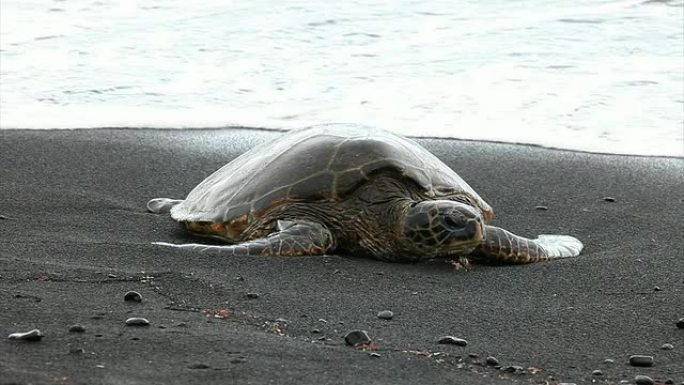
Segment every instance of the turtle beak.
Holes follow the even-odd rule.
[[[484,225],[481,217],[477,217],[468,219],[463,226],[451,231],[452,239],[457,243],[477,243],[481,242],[484,238]]]
[[[484,226],[483,221],[479,218],[468,219],[465,228],[466,233],[470,235],[470,239],[473,241],[480,241],[484,240]]]

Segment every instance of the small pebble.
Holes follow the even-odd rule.
[[[672,350],[674,349],[674,345],[669,343],[666,343],[661,346],[662,351],[663,350]]]
[[[600,370],[594,370],[592,373],[593,376],[602,376],[603,374],[604,373]]]
[[[277,318],[275,321],[276,323],[287,324],[290,322],[286,319],[282,318]]]
[[[604,363],[607,364],[614,364],[615,362],[615,360],[608,358],[604,360]]]
[[[136,341],[140,340],[140,338],[138,337],[133,337],[129,339]]]
[[[127,326],[149,326],[150,322],[146,319],[141,317],[130,317],[132,318],[128,318],[125,322]]]
[[[640,355],[633,355],[629,357],[629,363],[633,366],[648,367],[652,366],[654,362],[654,360],[652,356]]]
[[[141,294],[135,291],[129,291],[124,294],[124,301],[129,302],[138,302],[138,303],[142,302],[142,298]]]
[[[43,334],[38,329],[34,329],[24,333],[13,333],[8,336],[8,339],[13,340],[19,340],[28,341],[32,342],[39,341],[43,338]]]
[[[250,299],[256,299],[260,297],[261,296],[257,293],[254,292],[250,292],[246,294],[246,297]]]
[[[535,207],[536,210],[545,211],[549,210],[547,206],[539,205]]]
[[[393,317],[393,312],[389,310],[382,310],[384,311],[380,311],[377,315],[378,318],[387,320],[391,320]]]
[[[469,353],[468,356],[469,358],[473,358],[474,359],[479,358],[479,355],[475,353]]]
[[[107,277],[111,279],[117,278],[117,276],[113,274],[108,274],[108,275]]]
[[[211,367],[207,365],[202,363],[194,363],[194,364],[187,365],[189,369],[208,369]]]
[[[374,358],[378,358],[382,356],[381,355],[375,352],[371,352],[370,354],[369,352],[369,356]]]
[[[84,348],[76,347],[71,347],[69,351],[70,354],[81,354],[85,353],[85,349]]]
[[[4,220],[8,219],[8,217],[4,215],[0,215],[0,220]]]
[[[467,341],[464,339],[457,338],[452,336],[444,336],[439,338],[438,343],[441,344],[451,344],[459,346],[467,346]]]
[[[346,343],[351,346],[355,346],[368,344],[372,341],[367,332],[363,330],[355,330],[347,333],[344,337]]]
[[[69,332],[76,333],[83,333],[86,331],[85,327],[79,324],[74,324],[76,325],[72,325],[69,329]]]
[[[682,329],[684,329],[684,318],[680,318],[676,324],[677,328]]]
[[[663,382],[668,385],[674,384],[674,380],[670,378],[667,379]]]
[[[654,291],[662,291],[662,290],[659,286],[655,286],[654,289]]]
[[[499,362],[497,358],[493,356],[488,356],[486,359],[486,361],[487,365],[494,366],[500,365],[499,364]]]
[[[605,196],[607,197],[603,197],[602,199],[607,202],[614,202],[617,200],[613,197]]]
[[[321,332],[321,330],[319,329],[312,329],[311,332],[313,334],[320,334]]]
[[[635,380],[636,385],[653,385],[656,383],[655,382],[651,377],[643,375],[637,375],[634,380]]]
[[[511,373],[520,373],[524,372],[524,368],[520,366],[510,366],[503,368],[503,371]]]

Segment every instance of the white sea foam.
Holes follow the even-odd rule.
[[[288,128],[328,122],[352,122],[383,127],[405,134],[505,141],[600,152],[684,156],[684,7],[682,1],[506,1],[424,2],[405,0],[394,2],[323,2],[312,0],[230,2],[211,0],[193,3],[177,0],[144,2],[115,0],[33,1],[3,0],[0,21],[0,128],[176,127],[180,128],[238,126]]]

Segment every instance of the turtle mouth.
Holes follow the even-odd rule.
[[[473,242],[477,243],[481,242],[484,238],[485,231],[484,230],[484,224],[480,218],[471,218],[473,219],[468,219],[464,226],[460,227],[456,229],[452,229],[450,238],[452,239],[454,244],[465,244]]]
[[[484,225],[478,217],[467,221],[466,225],[460,229],[452,231],[452,240],[446,247],[446,254],[451,256],[467,254],[471,252],[483,241],[485,236]]]

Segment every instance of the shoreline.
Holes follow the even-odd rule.
[[[684,379],[684,331],[674,325],[682,314],[684,257],[681,230],[684,225],[684,158],[596,154],[523,145],[454,139],[415,139],[464,178],[495,209],[494,223],[523,236],[552,233],[575,235],[586,244],[578,258],[518,266],[475,265],[472,271],[455,270],[446,262],[399,264],[335,255],[321,257],[221,258],[153,247],[150,242],[191,239],[167,217],[146,213],[145,202],[155,197],[181,198],[210,172],[277,132],[237,129],[102,129],[62,130],[0,130],[0,302],[0,335],[39,329],[46,335],[40,342],[1,340],[0,378],[16,383],[53,383],[63,377],[76,384],[123,383],[168,384],[209,383],[344,384],[429,383],[433,384],[614,383],[643,375],[680,384]],[[343,334],[354,329],[368,330],[380,358],[344,345]],[[656,364],[641,369],[627,364],[631,354],[653,355]],[[445,334],[468,340],[466,347],[437,344]],[[124,326],[128,317],[147,317],[152,325],[139,328]],[[122,296],[131,289],[142,293],[142,303],[125,303]],[[484,362],[486,357],[495,356],[503,367],[498,370]],[[382,309],[395,312],[391,321],[376,317]],[[68,332],[73,324],[83,325],[85,333]],[[520,366],[524,374],[503,369]],[[670,350],[660,349],[667,342],[675,346]]]
[[[286,128],[274,128],[262,127],[240,126],[235,126],[198,127],[190,128],[156,127],[134,126],[128,127],[124,126],[116,127],[102,127],[84,128],[80,127],[68,128],[0,128],[0,132],[5,131],[71,131],[126,130],[159,131],[215,131],[236,130],[272,132],[282,133],[292,129]],[[453,137],[429,136],[420,136],[408,135],[408,138],[415,139],[449,140],[480,143],[489,143],[521,146],[585,154],[617,156],[634,157],[684,159],[684,148],[681,155],[656,155],[625,153],[614,153],[567,148],[548,146],[542,144],[519,142],[509,142],[501,140],[474,139]],[[305,125],[300,128],[309,126]],[[291,128],[296,129],[301,127]]]

